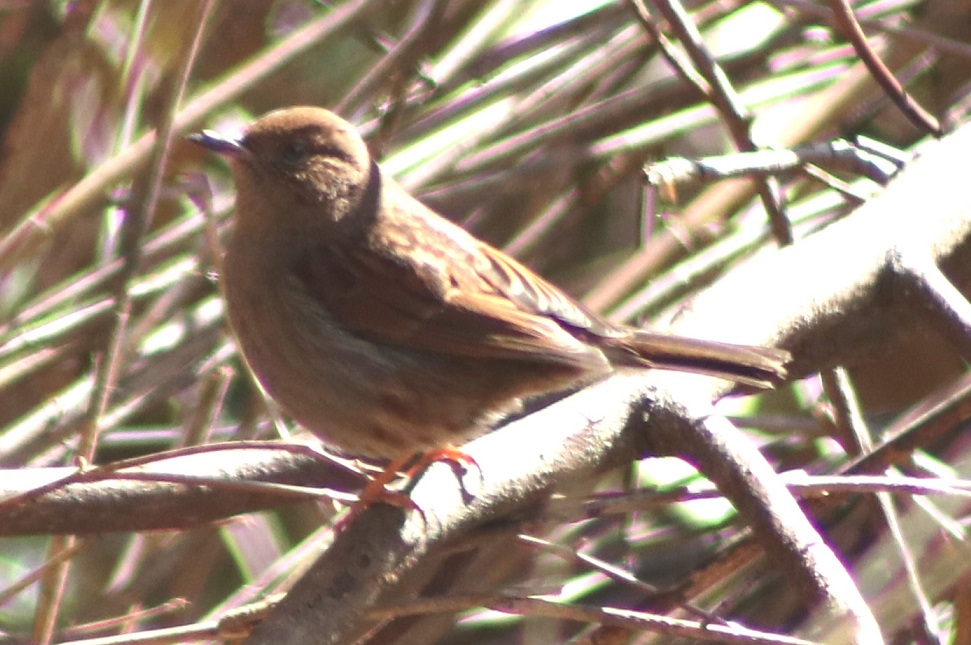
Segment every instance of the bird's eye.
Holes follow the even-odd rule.
[[[291,165],[295,164],[303,160],[307,153],[308,148],[306,142],[297,139],[289,142],[281,149],[280,156],[281,160],[285,163]]]

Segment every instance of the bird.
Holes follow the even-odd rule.
[[[383,171],[352,124],[325,108],[300,106],[271,111],[252,122],[238,138],[206,130],[190,136],[193,142],[228,159],[236,187],[234,227],[226,247],[221,279],[229,321],[241,353],[266,392],[295,420],[344,455],[391,461],[462,444],[490,430],[531,401],[581,387],[625,369],[684,370],[730,379],[747,388],[769,388],[785,379],[789,353],[779,348],[738,345],[674,336],[609,322],[507,254],[478,239],[420,202]]]

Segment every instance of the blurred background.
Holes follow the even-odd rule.
[[[524,262],[604,314],[643,325],[668,316],[713,279],[758,249],[776,245],[757,183],[746,179],[648,186],[644,166],[673,156],[700,157],[740,151],[725,116],[663,56],[645,20],[680,44],[658,2],[443,0],[316,2],[308,0],[77,0],[0,0],[0,463],[9,470],[76,465],[79,454],[95,464],[220,441],[300,434],[286,419],[274,424],[237,355],[223,320],[218,287],[219,244],[231,227],[232,185],[225,162],[183,140],[184,134],[204,127],[231,134],[267,110],[303,103],[328,107],[357,125],[384,168],[430,206]],[[103,533],[74,541],[42,535],[0,538],[0,642],[56,642],[195,623],[278,587],[314,532],[333,517],[334,505],[305,503],[176,531]],[[598,566],[531,544],[529,564],[496,581],[493,593],[556,594],[559,601],[694,616],[699,607],[729,620],[784,633],[801,618],[799,600],[765,563],[732,567],[730,558],[746,534],[727,502],[717,500],[646,503],[634,512],[574,517],[543,533],[544,540],[630,571],[642,584],[623,583]],[[685,0],[681,5],[737,94],[752,145],[780,148],[861,136],[907,153],[928,136],[904,118],[873,81],[838,30],[825,3],[804,1]],[[971,2],[876,0],[853,4],[870,44],[915,99],[950,128],[966,119],[971,86]],[[811,378],[774,393],[744,400],[730,408],[778,469],[827,473],[846,460],[820,380]],[[937,400],[965,368],[941,338],[915,333],[851,370],[866,418],[877,430]],[[895,643],[928,642],[927,607],[898,595],[898,554],[882,544],[886,530],[865,498],[846,498],[829,527],[848,561],[869,555],[887,566],[858,569],[876,601],[896,602],[885,627]],[[470,607],[413,642],[474,643],[594,642],[676,642],[667,634],[611,632],[588,622],[506,614]],[[881,188],[880,182],[843,169],[825,178],[799,170],[778,176],[783,205],[797,239],[846,215]],[[563,495],[578,503],[637,490],[668,491],[703,482],[691,466],[677,459],[648,459]],[[969,642],[969,561],[928,588],[938,642]],[[959,477],[969,449],[960,414],[935,442],[914,454],[912,467],[922,474]],[[902,497],[901,514],[936,529],[920,547],[930,559],[946,540],[964,540],[968,509],[949,498],[929,511]],[[44,567],[54,552],[74,547],[68,568]],[[171,132],[166,156],[159,157],[153,131]],[[35,572],[47,582],[25,584]]]

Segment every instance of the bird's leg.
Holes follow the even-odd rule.
[[[415,463],[408,468],[405,475],[412,480],[435,462],[447,462],[458,480],[463,494],[463,501],[468,503],[472,497],[465,487],[464,482],[464,476],[470,466],[474,466],[479,472],[481,480],[482,472],[476,460],[460,449],[453,446],[444,446],[421,453]]]
[[[357,501],[351,506],[346,515],[337,522],[334,529],[336,533],[342,532],[368,507],[376,503],[386,503],[407,510],[415,510],[422,512],[407,494],[388,490],[387,486],[398,476],[401,469],[413,460],[415,453],[409,451],[398,456],[391,461],[374,477],[367,483],[359,495]]]
[[[473,458],[456,447],[447,446],[419,453],[409,452],[404,453],[394,459],[377,475],[369,481],[345,516],[338,521],[335,527],[336,532],[342,532],[362,512],[368,507],[376,503],[384,503],[404,509],[417,511],[425,521],[425,515],[421,508],[405,493],[388,490],[387,486],[407,467],[402,474],[407,479],[412,480],[432,464],[439,461],[448,462],[452,467],[462,487],[463,496],[467,502],[470,496],[462,483],[462,477],[469,465],[473,465],[482,472]]]

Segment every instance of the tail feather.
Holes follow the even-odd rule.
[[[622,365],[641,366],[699,373],[722,378],[761,389],[768,389],[785,379],[787,373],[786,366],[791,359],[789,352],[776,348],[730,344],[643,331],[639,331],[629,336],[609,339],[605,342],[615,352],[608,352],[612,362]]]

